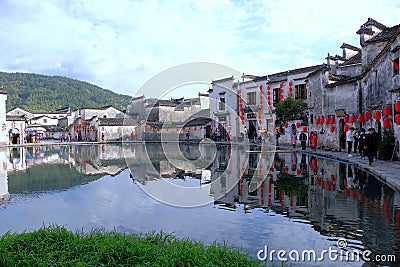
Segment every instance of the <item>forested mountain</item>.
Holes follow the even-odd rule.
[[[131,98],[130,96],[115,93],[92,84],[74,79],[58,76],[51,76],[27,73],[10,73],[0,72],[0,84],[7,93],[7,111],[13,108],[18,107],[25,109],[31,112],[52,111],[65,107],[69,107],[75,109],[86,107],[102,107],[108,105],[112,105],[123,110],[127,107]]]

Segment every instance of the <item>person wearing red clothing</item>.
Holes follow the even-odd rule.
[[[310,139],[311,143],[311,148],[315,150],[317,146],[318,136],[317,137],[317,133],[315,130],[312,134],[311,139],[310,137],[311,141]]]

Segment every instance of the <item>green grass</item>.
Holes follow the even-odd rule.
[[[73,233],[63,227],[55,226],[41,228],[33,232],[25,232],[20,234],[12,233],[7,233],[0,238],[0,266],[264,266],[264,263],[254,260],[230,246],[215,244],[206,247],[200,243],[190,241],[186,239],[178,239],[172,235],[161,233],[150,233],[142,235],[123,234],[113,231],[93,230],[89,233],[79,232]]]

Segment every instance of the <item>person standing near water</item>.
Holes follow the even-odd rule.
[[[303,132],[301,132],[299,136],[299,139],[301,144],[302,150],[305,150],[306,148],[307,135]]]
[[[372,165],[373,161],[373,158],[377,156],[377,151],[379,142],[379,138],[374,128],[370,128],[369,127],[368,132],[366,139],[366,142],[367,154],[369,162],[369,165]]]
[[[353,137],[353,133],[354,129],[353,127],[348,131],[346,133],[346,137],[347,147],[348,157],[352,157],[351,151],[352,153]]]
[[[292,145],[294,149],[296,146],[297,140],[297,136],[295,130],[292,134]]]

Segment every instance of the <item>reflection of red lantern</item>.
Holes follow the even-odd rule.
[[[346,115],[344,117],[344,122],[347,123],[348,123],[349,119],[349,117],[350,116]]]
[[[301,126],[299,122],[296,123],[296,128],[300,128],[300,126]]]
[[[284,168],[285,172],[288,172],[289,169],[288,166],[285,166]]]
[[[333,174],[331,174],[330,179],[333,183],[335,180],[335,175]]]
[[[346,132],[349,130],[349,126],[348,125],[344,125],[344,127],[343,131]]]
[[[330,122],[332,123],[330,124],[335,124],[335,116],[332,116]]]
[[[285,129],[286,128],[288,128],[288,123],[286,121],[284,124]]]
[[[350,124],[351,123],[354,123],[356,118],[355,115],[351,115],[349,119]]]
[[[365,112],[364,116],[364,120],[367,121],[369,121],[371,116],[370,112],[366,111],[368,112]]]
[[[362,123],[364,120],[364,115],[363,114],[359,114],[358,118],[358,122]]]
[[[324,117],[321,117],[320,120],[320,124],[324,124]]]
[[[297,169],[297,174],[300,175],[301,174],[301,170],[299,169]]]
[[[335,129],[335,126],[331,125],[330,128],[330,132],[333,133]]]
[[[400,114],[396,114],[395,116],[395,120],[396,124],[400,124]]]
[[[390,107],[389,106],[385,106],[383,112],[384,110],[384,116],[389,116],[391,112]]]
[[[390,120],[387,118],[386,117],[383,121],[383,127],[385,128],[389,128],[390,126]]]
[[[400,101],[397,101],[395,104],[395,111],[398,113],[400,113]]]
[[[326,120],[326,124],[330,124],[330,117],[327,117]]]
[[[307,132],[307,127],[304,127],[303,130],[303,132]]]
[[[380,120],[382,116],[382,115],[380,111],[376,111],[375,114],[375,120]]]

